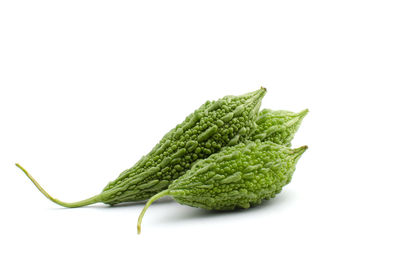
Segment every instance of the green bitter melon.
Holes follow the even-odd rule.
[[[85,200],[69,203],[61,201],[50,196],[28,172],[18,164],[16,164],[31,180],[44,195],[53,202],[65,207],[78,207],[100,202],[112,205],[123,202],[127,202],[145,200],[167,188],[171,182],[184,174],[197,160],[206,158],[212,154],[219,152],[225,146],[234,145],[246,139],[256,127],[255,123],[262,100],[266,92],[265,87],[253,92],[238,96],[226,96],[216,101],[208,101],[163,137],[159,143],[145,156],[132,167],[122,172],[118,178],[107,185],[101,193]]]
[[[236,208],[248,208],[260,204],[262,200],[272,198],[281,191],[283,186],[287,185],[290,181],[295,170],[296,163],[307,148],[307,146],[294,149],[267,141],[263,142],[257,140],[245,143],[241,143],[232,147],[226,147],[218,153],[214,154],[203,160],[198,161],[186,174],[176,180],[165,190],[155,195],[148,201],[139,217],[137,229],[139,234],[141,229],[141,222],[144,215],[149,206],[156,200],[164,196],[172,196],[178,203],[195,207],[216,210],[232,210]]]

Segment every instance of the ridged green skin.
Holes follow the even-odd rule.
[[[217,210],[232,210],[236,208],[248,208],[255,205],[260,204],[262,200],[272,198],[281,191],[283,186],[287,185],[291,180],[296,164],[298,160],[307,148],[306,146],[294,149],[268,142],[255,141],[255,142],[242,143],[232,147],[224,148],[222,151],[196,163],[186,174],[172,183],[169,187],[167,193],[171,196],[179,203],[186,205],[208,209]]]
[[[265,87],[253,92],[239,96],[227,96],[216,101],[208,101],[163,137],[150,153],[145,156],[131,168],[122,172],[118,178],[108,184],[100,195],[100,201],[111,205],[124,202],[138,201],[148,199],[159,192],[166,189],[172,181],[183,175],[197,161],[218,152],[225,146],[234,145],[248,138],[256,126],[255,122],[262,99],[266,92]]]
[[[282,145],[291,146],[291,141],[299,128],[303,119],[308,112],[308,108],[298,113],[282,110],[276,110],[264,109],[259,112],[256,122],[257,127],[250,137],[250,139],[254,140],[258,139],[262,141],[270,141]]]

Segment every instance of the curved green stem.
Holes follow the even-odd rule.
[[[43,195],[53,202],[61,206],[71,208],[79,207],[88,205],[96,203],[101,201],[100,195],[97,195],[81,201],[70,203],[64,202],[50,196],[40,185],[22,166],[17,163],[16,162],[16,166],[22,170],[25,174],[33,183]]]
[[[144,215],[146,211],[153,202],[161,198],[162,197],[169,195],[170,190],[165,190],[163,191],[162,191],[150,198],[143,209],[139,216],[137,226],[137,233],[140,234],[141,232],[141,223]]]

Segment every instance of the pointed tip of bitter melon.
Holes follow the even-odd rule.
[[[292,150],[294,159],[297,162],[299,160],[302,155],[308,148],[308,147],[309,146],[305,145],[303,146],[302,146],[298,148]]]
[[[309,110],[308,108],[303,110],[298,113],[299,117],[302,117],[303,118],[308,114]]]
[[[295,113],[295,118],[292,120],[293,124],[297,124],[295,125],[300,126],[300,124],[304,118],[308,113],[310,111],[307,109],[305,109],[301,111],[296,114]]]
[[[24,173],[32,182],[41,193],[47,198],[53,202],[61,206],[69,208],[74,208],[88,205],[93,204],[99,202],[101,202],[101,197],[100,195],[96,195],[87,199],[81,201],[70,203],[64,202],[50,196],[41,186],[27,171],[27,170],[17,163],[15,165],[24,172]]]
[[[262,99],[266,93],[266,88],[261,87],[261,88],[254,91],[243,94],[237,97],[242,97],[246,99],[251,101],[258,100]]]
[[[255,115],[257,114],[261,105],[261,102],[264,97],[266,93],[266,89],[264,88],[262,88],[247,94],[245,95],[248,96],[248,97],[246,105],[252,106],[252,114]]]
[[[293,138],[295,133],[299,128],[304,118],[307,114],[309,111],[308,109],[304,109],[304,110],[299,112],[299,113],[294,114],[291,119],[287,122],[285,123],[285,127],[287,128],[291,128],[293,129],[292,138],[288,139],[290,140]]]
[[[305,116],[308,114],[309,110],[310,109],[305,109],[297,113],[297,118],[299,123],[301,123]]]
[[[307,115],[309,111],[308,109],[305,109],[303,110],[298,113],[297,112],[298,121],[301,122],[302,122],[302,121],[306,115]]]
[[[257,89],[257,95],[258,93],[260,98],[261,96],[261,98],[265,96],[264,95],[267,93],[267,89],[265,87],[261,87],[258,91]]]

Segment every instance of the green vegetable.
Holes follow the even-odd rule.
[[[226,147],[218,153],[214,154],[203,160],[198,161],[185,175],[176,180],[165,190],[153,196],[147,203],[139,216],[137,229],[139,234],[141,229],[141,222],[144,215],[149,206],[155,201],[160,198],[168,195],[173,197],[178,203],[190,206],[216,210],[232,210],[236,208],[248,208],[260,204],[262,200],[272,198],[281,191],[283,186],[287,185],[291,180],[292,175],[295,170],[296,163],[307,148],[307,145],[296,149],[291,149],[287,147],[270,142],[263,142],[257,140],[253,142],[242,143],[232,147]]]
[[[255,131],[251,135],[250,139],[259,139],[262,141],[270,141],[278,144],[290,146],[290,143],[294,136],[300,126],[301,122],[308,112],[308,108],[298,113],[282,110],[278,110],[276,111],[268,109],[264,109],[260,111],[258,117],[256,121],[257,127]]]
[[[206,158],[212,154],[219,152],[224,146],[233,145],[245,140],[256,127],[255,122],[262,99],[267,91],[264,87],[256,91],[239,96],[226,96],[216,101],[208,101],[163,137],[159,143],[145,156],[131,168],[122,172],[118,178],[107,185],[101,193],[88,199],[72,203],[63,202],[50,196],[33,178],[27,171],[17,164],[20,169],[28,176],[38,189],[50,200],[64,207],[78,207],[100,202],[112,205],[123,202],[145,200],[167,188],[171,182],[184,174],[197,160]]]

